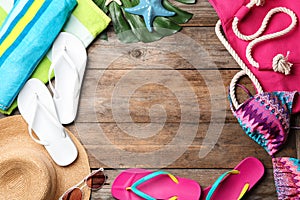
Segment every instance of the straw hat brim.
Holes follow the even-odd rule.
[[[27,125],[21,115],[11,116],[0,120],[0,195],[0,199],[8,199],[39,200],[43,199],[52,200],[50,199],[57,200],[65,191],[79,182],[89,174],[90,172],[88,157],[84,148],[82,145],[71,132],[67,130],[68,133],[77,147],[78,152],[78,156],[75,162],[68,166],[62,167],[55,164],[43,146],[34,142],[28,133]],[[88,200],[90,197],[90,191],[86,186],[83,190],[84,194],[83,199]]]

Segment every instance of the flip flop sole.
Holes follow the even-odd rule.
[[[195,181],[186,178],[176,177],[179,182],[177,184],[171,180],[169,176],[165,175],[161,175],[151,179],[137,187],[139,190],[157,199],[168,199],[174,196],[178,196],[178,200],[199,200],[201,193],[201,189],[199,184]],[[115,180],[112,186],[112,194],[116,199],[123,200],[143,200],[145,199],[138,196],[130,190],[126,190],[126,188],[131,186],[135,182],[140,179],[154,172],[148,170],[142,169],[129,169],[124,171],[120,174],[118,176]]]
[[[73,142],[70,138],[66,130],[61,126],[56,125],[60,124],[56,113],[54,104],[51,95],[46,87],[40,80],[36,79],[30,79],[25,85],[21,91],[18,97],[18,102],[19,110],[23,117],[27,123],[32,125],[32,128],[37,137],[42,141],[46,141],[49,145],[44,145],[49,154],[56,163],[61,166],[65,166],[71,164],[77,157],[78,152],[76,147]],[[36,98],[38,98],[39,103],[43,105],[47,110],[48,114],[45,113],[46,111],[40,107],[35,104]],[[53,120],[57,120],[57,124],[53,122]],[[52,118],[53,119],[49,119],[51,114]],[[62,136],[65,134],[65,137]]]
[[[79,98],[79,92],[81,88],[83,78],[86,66],[87,59],[87,55],[85,47],[81,41],[75,36],[65,32],[61,32],[55,41],[52,48],[52,60],[60,59],[59,62],[55,63],[54,69],[55,79],[55,89],[59,96],[58,98],[53,97],[57,111],[60,120],[62,124],[68,124],[74,121],[77,113]],[[64,49],[76,68],[74,70],[64,58],[58,59],[61,57],[61,53]]]
[[[221,200],[225,198],[230,200],[234,200],[238,199],[239,196],[244,186],[245,186],[248,182],[249,186],[248,190],[252,190],[251,189],[262,177],[264,173],[264,167],[262,163],[257,159],[253,157],[248,157],[239,163],[234,169],[239,171],[241,173],[233,175],[228,175],[220,184],[214,193],[211,199],[212,200]],[[211,188],[210,186],[203,191],[203,194],[201,200],[205,200],[208,193]]]

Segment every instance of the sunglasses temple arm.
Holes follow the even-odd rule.
[[[84,184],[80,187],[80,191],[81,190],[88,185],[86,183],[85,181],[81,183],[83,183]]]
[[[85,179],[81,180],[80,182],[73,186],[74,187],[79,187],[82,183],[83,185],[83,186],[87,185],[85,183]],[[82,188],[81,186],[80,188]],[[83,184],[83,183],[84,183],[85,184]]]

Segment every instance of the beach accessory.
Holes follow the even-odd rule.
[[[295,200],[300,199],[300,160],[294,158],[284,157],[281,157],[277,158],[272,158],[274,175],[276,190],[278,195],[278,199],[280,200],[284,200],[288,199],[291,200]]]
[[[292,112],[293,103],[296,96],[298,96],[298,92],[288,92],[284,91],[272,92],[264,92],[248,97],[250,98],[240,105],[238,103],[235,96],[235,91],[236,83],[240,77],[246,75],[245,71],[241,71],[235,75],[230,84],[229,97],[233,114],[237,119],[239,123],[248,136],[250,137],[260,145],[272,156],[280,149],[287,139],[290,128],[290,116]]]
[[[300,37],[300,32],[298,18],[300,11],[300,2],[289,0],[268,1],[258,0],[240,0],[234,1],[226,0],[222,1],[218,0],[210,0],[210,2],[216,10],[220,19],[216,25],[216,33],[222,43],[244,71],[249,75],[257,78],[265,92],[280,91],[300,91],[300,86],[298,83],[300,73],[299,62],[299,57],[297,56],[300,52],[298,43],[296,43]],[[293,107],[292,113],[296,113],[300,111],[300,99],[297,99]]]
[[[81,181],[77,184],[71,188],[70,188],[58,199],[61,200],[82,200],[84,194],[82,189],[86,186],[92,190],[98,190],[102,188],[102,187],[105,183],[107,179],[107,176],[103,174],[104,169],[103,168],[99,168],[99,169],[91,173],[87,176]]]
[[[153,27],[153,21],[155,17],[159,16],[168,17],[176,15],[174,14],[176,13],[165,9],[162,5],[162,4],[161,0],[141,0],[139,4],[137,6],[130,8],[125,8],[125,11],[131,13],[131,14],[142,15],[145,22],[147,28],[149,32],[152,32],[153,30],[152,25]]]
[[[7,110],[11,105],[21,89],[49,48],[62,28],[77,3],[77,0],[20,0],[17,1],[2,25],[0,32],[0,81],[0,108],[3,110]]]
[[[36,79],[30,79],[25,85],[21,91],[18,97],[19,110],[25,120],[28,124],[28,130],[29,134],[34,141],[39,144],[43,145],[57,165],[66,166],[74,162],[77,157],[78,153],[76,147],[70,137],[66,130],[59,121],[53,101],[50,93],[47,88],[40,80]],[[38,139],[34,136],[32,131],[32,129],[38,138]]]
[[[142,199],[153,200],[159,199],[174,200],[178,199],[187,200],[199,200],[201,194],[201,190],[200,186],[196,181],[188,179],[175,176],[167,172],[161,171],[157,171],[155,172],[143,169],[135,169],[128,169],[120,173],[116,178],[113,183],[112,188],[112,194],[116,199],[123,200],[144,200]]]
[[[145,1],[133,0],[94,0],[95,3],[105,12],[111,16],[113,26],[115,32],[117,36],[120,41],[125,43],[140,42],[153,42],[158,40],[164,37],[174,34],[182,29],[181,25],[188,22],[192,18],[193,14],[176,7],[173,2],[169,2],[168,0],[149,0]],[[153,23],[149,23],[154,16],[158,13],[157,7],[153,7],[154,4],[160,4],[161,1],[161,6],[158,7],[176,14],[174,16],[166,17],[155,17]],[[141,16],[127,12],[123,9],[142,8],[141,5],[142,4],[146,5],[144,12],[140,9],[139,11],[135,10],[134,13],[139,12]],[[195,4],[196,0],[175,0],[188,6],[187,4]],[[146,16],[147,11],[150,16]],[[167,13],[163,12],[164,16]],[[145,16],[143,19],[143,13]],[[150,29],[153,32],[149,32]]]
[[[62,124],[68,124],[72,122],[75,118],[77,113],[80,91],[86,66],[87,56],[86,50],[84,46],[80,40],[75,36],[69,33],[61,32],[55,41],[52,48],[52,64],[48,72],[49,84],[53,94],[53,99],[59,119]],[[54,70],[55,77],[55,89],[51,82],[51,75]]]
[[[103,11],[96,6],[92,0],[77,0],[78,4],[75,8],[70,17],[64,26],[63,31],[70,33],[74,35],[79,38],[86,47],[109,25],[110,19]],[[51,49],[43,59],[42,59],[31,77],[39,79],[45,83],[48,82],[48,72],[52,61],[51,54]],[[9,13],[15,0],[6,0],[4,1],[0,1],[0,26],[2,25],[1,20],[3,20],[7,17],[7,13]],[[0,113],[9,114],[17,107],[16,99],[11,106],[5,111],[0,109]]]
[[[0,150],[1,154],[0,159],[0,189],[1,199],[44,200],[56,200],[69,188],[75,184],[89,173],[90,173],[90,169],[87,155],[84,148],[71,132],[67,131],[74,142],[78,150],[78,156],[75,162],[67,167],[62,167],[55,164],[43,146],[38,144],[32,140],[28,133],[27,124],[20,115],[10,117],[7,117],[0,120]],[[88,188],[84,188],[84,200],[88,200],[90,195],[90,191]]]
[[[233,170],[226,172],[219,177],[213,185],[205,189],[203,193],[204,193],[201,199],[206,200],[213,200],[228,199],[232,200],[241,199],[245,194],[247,192],[252,189],[255,184],[261,179],[264,174],[264,167],[262,163],[257,159],[253,157],[247,157],[238,164]]]

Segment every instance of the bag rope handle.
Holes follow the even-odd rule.
[[[246,49],[246,56],[250,64],[255,67],[259,69],[259,63],[255,61],[252,55],[252,50],[255,45],[264,41],[280,37],[287,34],[294,29],[297,23],[297,18],[294,12],[288,8],[282,7],[277,7],[270,10],[264,18],[262,24],[258,30],[254,34],[250,35],[245,35],[240,32],[238,28],[238,24],[241,19],[247,14],[254,5],[259,6],[263,6],[265,1],[263,0],[251,0],[248,4],[240,9],[237,14],[234,18],[232,23],[232,27],[233,31],[238,38],[242,40],[248,41],[252,40],[248,45]],[[261,36],[261,35],[265,30],[272,16],[277,13],[285,13],[291,17],[291,21],[290,25],[286,28],[280,31],[274,33],[268,34]],[[279,54],[274,57],[272,61],[272,67],[275,72],[280,72],[286,75],[290,74],[291,66],[292,68],[292,63],[288,62],[289,51],[287,55]]]
[[[241,70],[243,71],[239,71],[232,79],[229,87],[229,91],[230,99],[235,110],[237,110],[240,105],[237,100],[236,95],[236,86],[238,81],[242,76],[246,75],[245,71]]]
[[[219,19],[215,26],[215,32],[217,36],[221,42],[227,50],[239,65],[242,69],[242,71],[238,72],[233,78],[230,84],[230,96],[232,100],[233,105],[235,108],[236,110],[239,106],[239,104],[235,96],[235,87],[237,82],[241,76],[247,75],[253,83],[255,86],[258,93],[263,93],[263,90],[259,82],[255,76],[246,65],[238,55],[228,42],[224,36],[221,31],[221,22]]]

